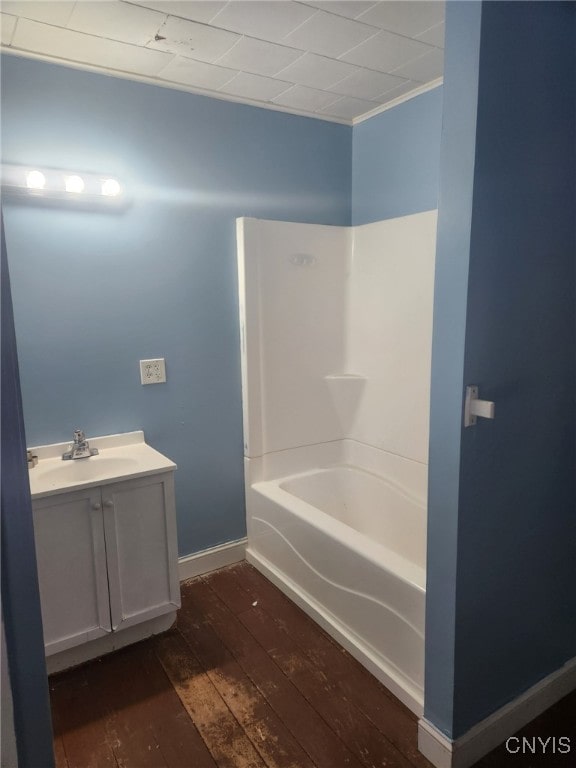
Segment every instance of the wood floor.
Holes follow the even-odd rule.
[[[417,722],[415,716],[266,579],[245,562],[183,584],[178,626],[162,636],[145,641],[73,670],[50,677],[56,768],[351,768],[429,768],[431,764],[417,751]],[[576,751],[576,693],[526,728],[524,734],[570,736]],[[544,762],[508,753],[501,747],[479,763],[478,768],[576,766],[576,756],[569,760],[560,755]]]

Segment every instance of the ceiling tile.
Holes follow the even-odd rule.
[[[218,64],[247,72],[269,76],[275,75],[303,55],[302,51],[287,47],[246,37],[243,37],[230,51],[218,60]]]
[[[76,3],[75,7],[66,26],[69,29],[138,45],[144,45],[152,40],[166,18],[165,14],[137,6],[119,2],[89,2],[84,1]]]
[[[408,3],[404,0],[387,0],[384,2],[380,2],[372,8],[361,14],[358,20],[396,33],[408,36],[416,36],[432,26],[444,20],[445,6],[444,2],[439,2],[435,0],[412,0]]]
[[[236,34],[228,31],[217,29],[207,25],[169,16],[158,32],[157,38],[148,43],[149,48],[178,54],[201,61],[213,63],[234,46],[241,37]]]
[[[314,113],[349,120],[373,110],[376,105],[385,104],[441,76],[443,67],[444,3],[433,0],[267,0],[79,0],[0,0],[2,45],[53,58],[157,79],[160,84],[174,83],[247,100],[288,107],[306,114]]]
[[[59,26],[65,26],[73,10],[75,4],[74,0],[49,2],[44,1],[2,0],[1,6],[4,13],[11,14],[21,17]]]
[[[323,55],[336,58],[377,33],[376,28],[365,25],[349,19],[320,11],[319,11],[296,30],[285,37],[283,42],[289,45]]]
[[[392,89],[385,92],[377,97],[376,97],[371,100],[381,104],[385,104],[411,91],[421,87],[422,84],[418,82],[408,81],[404,81],[402,84]]]
[[[388,72],[402,65],[419,56],[431,51],[431,47],[417,41],[385,31],[383,31],[342,56],[342,60],[372,69],[384,72]]]
[[[218,90],[243,98],[264,101],[268,101],[290,88],[292,84],[288,82],[284,82],[275,78],[270,78],[241,72]]]
[[[189,20],[207,23],[211,21],[214,17],[226,4],[226,0],[122,0],[122,2],[133,4],[162,12],[166,14],[180,17]]]
[[[171,55],[115,41],[105,39],[24,19],[19,19],[12,43],[13,47],[62,59],[128,72],[149,76],[155,75],[171,60]]]
[[[423,33],[417,36],[420,41],[442,48],[444,47],[445,29],[445,25],[444,22],[436,25],[427,30]]]
[[[358,16],[377,4],[375,0],[318,0],[314,1],[310,0],[305,0],[305,4],[331,13],[353,19],[357,18]]]
[[[358,71],[356,66],[310,53],[307,53],[292,64],[279,72],[278,76],[291,82],[319,89],[326,89]]]
[[[370,111],[378,106],[372,102],[349,97],[343,97],[336,102],[322,109],[322,113],[346,119],[352,119]]]
[[[15,29],[17,18],[8,14],[0,13],[0,28],[1,44],[8,46],[11,44],[13,34]]]
[[[311,112],[315,112],[327,106],[339,98],[338,94],[333,94],[320,90],[308,88],[304,86],[296,85],[272,100],[274,103],[295,109],[299,109]]]
[[[424,83],[435,79],[442,76],[443,72],[444,58],[444,50],[435,48],[425,55],[411,61],[399,68],[394,70],[394,74],[406,78]]]
[[[279,41],[316,13],[316,9],[294,2],[280,2],[276,0],[236,0],[228,3],[225,7],[211,22],[214,26],[223,28],[268,41]]]
[[[177,56],[160,71],[159,77],[165,80],[205,89],[216,90],[231,80],[236,76],[237,71]]]
[[[354,74],[331,87],[330,90],[338,94],[370,100],[380,95],[386,91],[403,84],[404,80],[400,77],[365,69],[360,69]]]

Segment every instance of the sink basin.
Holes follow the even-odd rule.
[[[70,448],[70,443],[53,444],[30,449],[38,458],[38,464],[29,470],[30,490],[33,499],[71,491],[114,483],[160,472],[176,470],[176,465],[172,461],[145,443],[142,430],[130,433],[90,438],[90,448],[98,448],[99,454],[84,459],[72,460],[62,460],[62,454]]]
[[[58,486],[103,479],[112,475],[120,476],[129,473],[138,466],[138,461],[129,457],[116,457],[94,456],[89,458],[56,462],[45,462],[45,466],[39,464],[35,471],[34,479]]]

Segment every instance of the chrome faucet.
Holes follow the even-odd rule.
[[[69,451],[65,452],[62,456],[62,460],[71,460],[88,458],[99,453],[98,449],[89,447],[89,443],[86,439],[84,431],[78,429],[74,431],[73,442],[70,447]]]

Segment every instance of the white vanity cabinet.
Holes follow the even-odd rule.
[[[33,511],[36,552],[46,655],[50,655],[105,635],[111,631],[110,604],[108,593],[107,562],[100,488],[89,489],[51,496],[33,501]]]
[[[138,624],[144,627],[146,622],[176,611],[180,604],[177,553],[173,471],[162,471],[155,474],[115,481],[79,490],[72,490],[33,499],[34,526],[46,656],[50,656],[108,635],[132,637],[131,642],[142,638],[135,632],[120,632]],[[111,639],[110,649],[124,645]],[[92,655],[101,654],[103,640]]]
[[[111,484],[102,488],[102,497],[110,603],[110,611],[112,630],[122,629],[174,610],[180,606],[180,596],[177,563],[173,473],[163,474]]]

